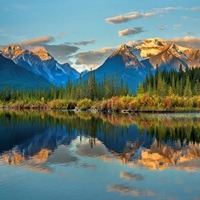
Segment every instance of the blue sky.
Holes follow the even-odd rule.
[[[200,2],[197,0],[169,0],[165,1],[159,0],[103,0],[99,1],[85,0],[75,0],[71,1],[67,0],[33,0],[0,0],[1,4],[0,11],[0,45],[2,50],[7,44],[17,44],[25,48],[31,49],[45,47],[60,63],[68,62],[79,70],[85,67],[94,67],[100,65],[110,53],[121,44],[149,38],[158,37],[172,41],[173,40],[182,45],[200,49],[200,40],[199,36],[200,32]]]

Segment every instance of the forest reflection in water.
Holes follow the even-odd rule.
[[[199,169],[200,147],[200,114],[139,114],[135,115],[80,112],[76,113],[72,112],[52,111],[17,111],[5,110],[0,112],[0,149],[1,161],[15,165],[24,164],[24,161],[37,159],[36,160],[43,163],[49,161],[50,157],[56,149],[63,148],[62,145],[69,145],[78,138],[80,143],[84,140],[91,149],[79,154],[87,157],[87,153],[94,154],[94,156],[110,160],[115,159],[120,160],[121,163],[128,164],[134,166],[144,166],[152,170],[162,170],[168,167],[173,167],[190,170],[194,170]],[[97,152],[100,144],[109,152],[109,154],[104,151]],[[68,161],[63,159],[59,158],[61,162]]]

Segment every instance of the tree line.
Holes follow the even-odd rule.
[[[65,87],[61,85],[60,87],[56,87],[51,85],[49,89],[40,87],[38,90],[17,90],[8,86],[0,91],[0,101],[3,103],[20,101],[29,102],[39,101],[44,103],[45,102],[49,102],[55,100],[73,100],[77,101],[83,99],[89,99],[93,101],[97,101],[111,98],[116,96],[120,97],[130,95],[128,96],[133,96],[132,92],[127,83],[124,82],[123,79],[119,79],[117,71],[114,76],[104,74],[104,79],[100,82],[98,81],[93,70],[89,73],[89,77],[86,81],[81,77],[75,82],[68,80]],[[186,71],[183,71],[181,67],[178,72],[173,70],[169,71],[165,70],[161,71],[156,70],[154,74],[150,72],[146,75],[146,79],[143,83],[139,84],[137,91],[135,95],[138,96],[142,94],[148,94],[151,98],[152,96],[163,97],[170,96],[185,97],[200,96],[200,68],[187,69]]]
[[[89,77],[87,80],[83,80],[81,76],[79,78],[76,82],[73,82],[69,79],[67,82],[65,87],[61,85],[60,87],[56,87],[51,85],[49,89],[40,87],[38,90],[16,90],[15,88],[11,88],[7,85],[0,93],[0,101],[4,102],[8,102],[10,101],[14,102],[18,100],[29,101],[34,101],[32,100],[38,101],[42,100],[47,102],[58,99],[63,99],[70,100],[68,99],[78,100],[87,98],[93,100],[91,101],[106,99],[110,98],[114,96],[125,96],[132,93],[129,89],[128,83],[125,83],[122,78],[119,80],[117,71],[114,76],[104,74],[104,79],[100,82],[98,82],[93,71],[89,71]]]
[[[161,71],[156,70],[155,74],[149,73],[146,77],[146,78],[145,82],[140,84],[138,88],[137,93],[138,94],[148,93],[150,96],[155,95],[161,97],[176,95],[177,96],[191,97],[192,96],[200,96],[200,68],[185,69],[187,71],[183,71],[181,66],[179,71],[172,70],[170,71],[165,70]]]

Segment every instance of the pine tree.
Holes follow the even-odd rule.
[[[139,85],[137,91],[137,95],[141,95],[144,94],[144,88],[143,84],[139,83]]]
[[[171,83],[171,87],[172,91],[170,92],[175,93],[175,79],[174,74],[172,74]]]
[[[187,76],[186,80],[186,84],[184,90],[184,96],[187,97],[191,97],[192,95],[191,84],[189,78],[189,76]]]
[[[200,96],[200,84],[199,80],[197,80],[195,86],[196,86],[196,90],[195,95]]]
[[[171,85],[168,90],[168,96],[173,96],[174,94],[172,87]]]
[[[156,92],[159,97],[163,97],[165,95],[165,91],[163,90],[165,90],[164,86],[164,82],[162,78],[162,74],[160,71],[158,74],[157,90],[157,92]]]

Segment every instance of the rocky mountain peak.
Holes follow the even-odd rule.
[[[109,58],[112,58],[116,56],[121,56],[126,67],[137,67],[142,66],[142,65],[137,57],[132,50],[132,48],[125,44],[122,44],[119,48],[119,49],[114,52]]]
[[[18,46],[16,45],[10,45],[6,47],[3,52],[3,55],[11,59],[15,59],[20,55],[26,51],[22,49]]]
[[[117,55],[123,55],[121,56],[125,55],[129,56],[133,56],[130,50],[130,47],[128,45],[124,44],[123,44],[117,49],[119,50],[117,50],[113,53],[112,53],[110,57],[112,58],[113,57]]]
[[[151,38],[141,41],[141,43],[134,48],[138,48],[136,49],[140,50],[140,56],[144,59],[150,58],[150,57],[155,55],[159,53],[164,49],[167,44],[168,43],[164,40],[159,38]]]
[[[35,54],[39,56],[41,60],[48,60],[52,59],[52,57],[46,49],[42,48],[41,49],[33,51]]]
[[[119,49],[121,51],[128,51],[129,50],[129,46],[125,44],[122,44]]]
[[[164,46],[168,43],[164,40],[159,38],[150,38],[145,40],[144,40],[142,44],[140,45],[144,47],[146,46],[147,47],[153,47]]]

